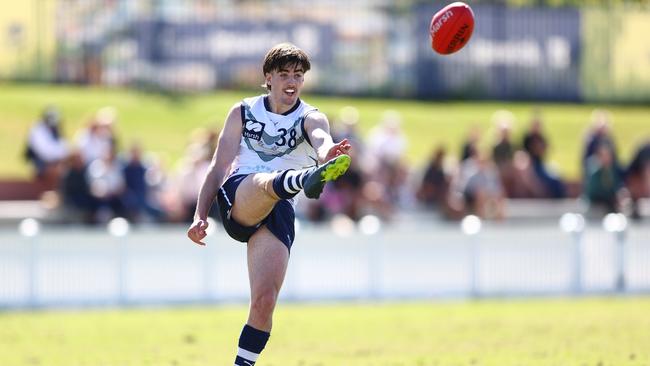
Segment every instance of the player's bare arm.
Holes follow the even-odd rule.
[[[349,140],[345,139],[337,143],[334,143],[330,134],[329,122],[324,114],[319,112],[315,112],[308,115],[305,120],[305,129],[315,150],[316,150],[319,162],[322,163],[326,162],[337,156],[348,153],[351,147]]]
[[[232,107],[228,115],[223,129],[220,134],[217,146],[207,173],[198,195],[197,204],[194,217],[194,221],[188,230],[187,235],[194,242],[201,245],[206,245],[202,240],[206,237],[206,230],[208,226],[207,217],[217,192],[230,168],[232,162],[235,158],[238,151],[242,130],[242,124],[240,110],[240,103]]]

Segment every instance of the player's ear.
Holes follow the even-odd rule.
[[[271,88],[271,80],[272,76],[271,73],[265,73],[265,85],[268,90],[272,89]]]

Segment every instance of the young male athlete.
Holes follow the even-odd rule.
[[[310,68],[310,61],[305,52],[291,44],[282,43],[271,48],[265,56],[263,70],[267,94],[245,99],[233,107],[229,112],[208,172],[199,194],[193,222],[188,231],[188,237],[201,246],[206,235],[208,212],[216,195],[225,230],[232,238],[247,243],[247,257],[251,297],[248,320],[240,335],[235,365],[254,365],[269,337],[272,324],[272,315],[288,264],[289,252],[294,239],[294,196],[302,190],[308,198],[318,198],[326,182],[336,179],[346,171],[350,163],[348,153],[350,145],[347,139],[335,144],[330,136],[328,120],[325,116],[299,98],[305,74]]]

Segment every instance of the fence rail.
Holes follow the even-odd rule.
[[[564,295],[650,292],[650,226],[633,226],[623,235],[614,235],[597,226],[588,226],[582,235],[571,235],[563,232],[555,225],[489,225],[475,236],[464,236],[457,225],[441,225],[420,222],[409,226],[387,227],[372,235],[365,235],[358,231],[336,234],[328,228],[306,227],[298,233],[281,297],[288,300],[395,299],[453,297]],[[124,237],[111,236],[106,231],[77,228],[56,229],[46,228],[39,236],[25,237],[12,230],[0,230],[0,307],[18,308],[27,307],[229,302],[248,300],[248,283],[244,248],[219,231],[211,237],[206,248],[193,245],[184,237],[185,227],[137,228]]]

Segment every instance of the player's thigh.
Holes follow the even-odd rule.
[[[286,246],[268,230],[268,228],[264,225],[252,236],[248,242],[247,250],[249,277],[252,295],[254,296],[258,293],[272,291],[278,293],[284,280],[289,258],[289,252]]]
[[[277,201],[270,196],[265,190],[264,184],[267,180],[272,179],[272,175],[265,173],[258,173],[248,175],[237,188],[235,196],[235,200],[232,210],[232,217],[238,222],[243,225],[250,226],[256,225],[266,217],[271,211]]]

